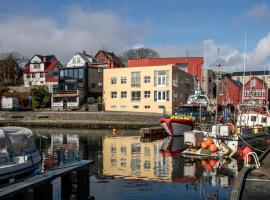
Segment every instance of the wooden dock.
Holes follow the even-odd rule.
[[[52,181],[57,178],[61,177],[61,194],[62,200],[66,200],[70,199],[71,195],[76,195],[78,200],[89,199],[90,188],[89,185],[89,169],[93,161],[82,160],[74,163],[66,164],[51,171],[28,178],[16,183],[7,186],[0,189],[0,199],[22,199],[21,196],[27,196],[27,199],[32,200],[53,200],[53,192]],[[75,180],[77,186],[75,190],[71,188],[73,188],[74,182],[74,178],[71,177],[74,176],[74,171],[76,176]]]
[[[240,172],[232,191],[231,198],[231,200],[241,200],[239,199],[248,200],[263,200],[270,199],[270,146],[260,157],[260,161],[261,165],[259,168],[255,169],[251,169],[247,167],[244,167]]]

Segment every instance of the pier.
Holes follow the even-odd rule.
[[[89,170],[91,163],[92,165],[94,161],[82,160],[72,163],[66,164],[55,169],[20,181],[10,185],[0,188],[0,199],[5,199],[9,200],[14,199],[23,199],[22,196],[29,200],[53,200],[53,186],[52,181],[57,178],[61,177],[61,200],[70,200],[72,195],[74,197],[78,200],[90,199]]]
[[[269,199],[270,195],[270,146],[260,157],[260,161],[261,165],[259,168],[255,169],[250,168],[245,166],[239,173],[238,177],[233,188],[231,195],[231,200],[241,200],[239,199],[248,200],[254,200],[252,199],[261,200]]]

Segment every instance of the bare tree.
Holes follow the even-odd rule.
[[[158,52],[152,49],[148,48],[139,48],[137,49],[130,49],[124,52],[123,53],[120,57],[121,57],[122,61],[125,63],[127,63],[127,60],[132,59],[138,59],[151,58],[160,57]]]
[[[18,80],[22,77],[22,69],[19,68],[18,64],[26,59],[22,56],[20,54],[16,53],[12,52],[14,53],[3,54],[1,55],[0,60],[0,84],[5,85],[16,85],[18,84]]]

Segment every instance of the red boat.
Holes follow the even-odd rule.
[[[185,131],[189,131],[193,130],[193,125],[194,125],[192,120],[191,119],[177,118],[161,118],[160,120],[160,124],[170,136],[183,136]]]

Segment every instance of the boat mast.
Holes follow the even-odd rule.
[[[244,103],[244,98],[245,84],[245,77],[246,63],[246,33],[245,33],[244,48],[244,53],[243,60],[244,64],[243,62],[244,66],[243,65],[244,68],[242,82],[243,86],[242,87],[242,103]]]
[[[217,124],[218,112],[218,97],[219,89],[218,91],[219,85],[219,70],[220,64],[218,63],[216,64],[217,70],[216,85],[216,114],[215,121]],[[219,59],[219,48],[217,49],[218,53],[218,61]]]

